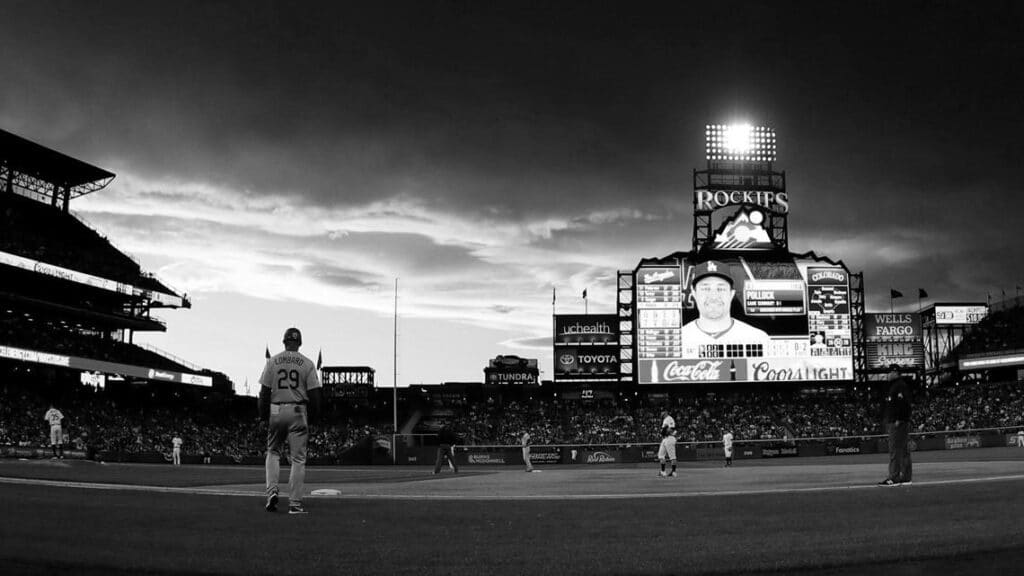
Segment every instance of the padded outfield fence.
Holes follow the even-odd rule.
[[[859,436],[820,437],[787,440],[771,439],[734,440],[734,460],[791,457],[812,457],[880,453],[888,453],[888,435],[863,435]],[[584,465],[650,463],[657,462],[658,442],[646,443],[610,444],[560,444],[531,446],[530,458],[532,465]],[[910,434],[910,447],[912,451],[951,450],[990,447],[1021,446],[1023,436],[1017,434],[1021,427],[993,428],[917,433]],[[524,465],[521,445],[461,445],[455,447],[456,462],[460,465]],[[677,447],[677,461],[721,460],[725,457],[721,441],[702,441],[698,442],[678,442]],[[398,445],[396,464],[421,464],[434,462],[437,448],[425,447],[404,448]]]
[[[789,440],[771,439],[734,439],[734,460],[888,453],[888,438],[884,435],[862,435],[858,436],[818,437]],[[416,435],[407,439],[400,435],[387,435],[365,441],[360,445],[332,456],[310,458],[307,464],[315,466],[352,465],[434,465],[438,447],[429,443],[433,435]],[[531,464],[536,465],[588,465],[650,463],[657,462],[658,442],[644,443],[570,444],[540,444],[531,446]],[[1018,434],[1024,427],[1008,427],[913,433],[909,436],[911,451],[952,450],[990,447],[1022,446],[1024,438]],[[454,452],[458,465],[524,465],[521,445],[457,445]],[[170,452],[90,452],[65,448],[64,454],[67,459],[93,459],[111,462],[129,462],[158,464],[171,462]],[[721,441],[703,441],[677,443],[677,461],[700,461],[719,460],[724,457]],[[48,459],[52,453],[48,446],[0,446],[0,458]],[[264,456],[231,457],[215,453],[207,463],[217,465],[263,465]],[[184,464],[203,464],[202,455],[186,454],[181,457]]]

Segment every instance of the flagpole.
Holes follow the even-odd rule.
[[[552,371],[552,381],[556,381],[557,375],[556,365],[557,360],[555,352],[555,343],[557,338],[556,311],[556,289],[553,285],[552,290],[552,358],[553,362]]]
[[[397,447],[396,443],[398,418],[397,399],[397,336],[398,318],[397,314],[398,306],[398,279],[396,276],[395,283],[394,308],[393,352],[393,430],[391,448],[393,464],[397,464]]]

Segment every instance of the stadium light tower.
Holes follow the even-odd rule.
[[[775,154],[776,146],[774,129],[768,127],[754,126],[745,123],[729,125],[707,125],[706,130],[706,155],[708,161],[772,162],[776,159]]]
[[[746,123],[730,124],[708,124],[705,128],[707,169],[694,171],[694,211],[693,250],[700,250],[711,246],[714,240],[712,214],[720,209],[736,206],[747,206],[758,209],[757,217],[766,219],[765,229],[773,245],[780,249],[788,249],[788,228],[786,216],[788,211],[788,196],[785,185],[785,172],[775,171],[773,165],[776,159],[776,137],[774,128]]]

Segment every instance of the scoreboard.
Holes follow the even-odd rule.
[[[696,268],[703,262],[688,256],[669,264],[662,262],[641,265],[635,270],[636,342],[637,382],[646,384],[746,381],[853,380],[853,345],[849,272],[843,265],[809,255],[781,257],[768,261],[740,256],[715,259],[733,281],[726,305],[732,325],[741,327],[716,334],[706,334],[694,329],[700,314],[692,284]]]

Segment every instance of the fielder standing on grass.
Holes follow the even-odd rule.
[[[63,433],[61,423],[64,417],[62,413],[51,404],[43,417],[50,424],[50,446],[53,453],[52,459],[63,459]]]
[[[289,489],[289,514],[306,514],[302,501],[304,487],[309,418],[320,414],[322,395],[321,384],[313,361],[297,351],[303,342],[301,332],[296,328],[289,328],[285,333],[283,339],[285,350],[267,359],[260,381],[261,387],[259,399],[260,416],[268,421],[267,450],[265,467],[266,477],[266,510],[272,512],[276,510],[279,494],[280,456],[284,443],[288,441],[290,464]]]
[[[526,468],[526,472],[534,472],[531,461],[530,455],[531,437],[528,431],[524,431],[521,441],[523,458]]]
[[[658,457],[661,469],[659,473],[659,477],[677,477],[677,472],[676,449],[675,422],[673,418],[669,415],[667,411],[663,411],[663,418],[661,432],[662,440],[659,448]],[[670,460],[671,464],[671,472],[666,474],[666,459]]]
[[[181,466],[181,449],[183,442],[182,438],[176,434],[172,440],[172,464],[175,466]]]
[[[722,442],[723,440],[723,448],[725,459],[725,467],[731,467],[733,455],[733,434],[727,430],[723,435]]]

